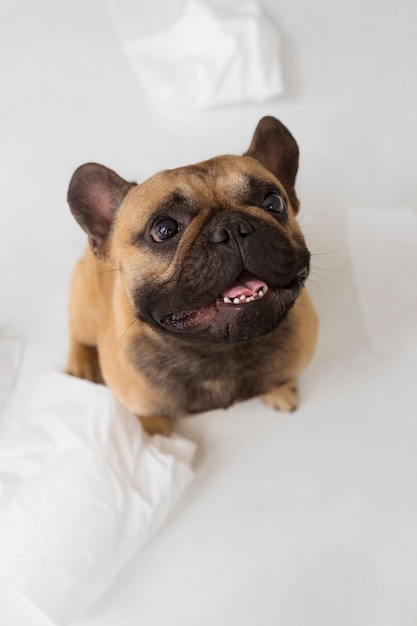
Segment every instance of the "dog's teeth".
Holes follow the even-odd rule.
[[[242,295],[238,297],[231,299],[225,296],[223,299],[224,303],[229,304],[235,304],[249,303],[259,299],[263,297],[268,289],[267,285],[264,285],[259,291],[249,296]]]

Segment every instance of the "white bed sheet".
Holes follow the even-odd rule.
[[[351,208],[416,210],[416,177],[417,43],[413,31],[417,10],[412,0],[333,3],[328,0],[264,1],[282,36],[285,94],[269,103],[185,114],[152,107],[124,56],[110,16],[104,2],[3,0],[0,9],[0,48],[2,55],[2,96],[0,100],[2,220],[0,254],[1,290],[0,335],[24,341],[24,350],[19,379],[5,421],[17,419],[19,406],[44,371],[62,368],[65,360],[68,282],[72,266],[84,245],[84,237],[66,208],[65,193],[71,173],[80,163],[93,160],[106,164],[127,178],[140,180],[157,171],[226,152],[243,153],[260,116],[272,113],[288,125],[301,145],[301,165],[298,187],[302,202],[300,218],[315,258],[309,287],[321,317],[321,337],[317,357],[301,380],[302,406],[290,416],[273,413],[255,399],[226,411],[216,411],[177,423],[176,431],[199,444],[195,480],[154,539],[134,558],[111,587],[80,609],[73,626],[223,625],[350,626],[409,626],[417,621],[417,453],[416,357],[413,347],[379,352],[369,339],[363,298],[368,294],[356,267],[352,267],[347,237]],[[373,231],[369,233],[370,254],[378,247]]]

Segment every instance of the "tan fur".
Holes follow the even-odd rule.
[[[138,319],[133,302],[134,295],[151,283],[161,286],[161,299],[167,286],[174,282],[179,268],[184,267],[200,232],[221,207],[259,220],[259,209],[239,202],[240,193],[244,191],[248,172],[278,186],[289,203],[289,216],[285,226],[285,236],[294,248],[298,247],[301,234],[291,206],[286,190],[273,174],[251,156],[238,157],[226,156],[213,159],[197,165],[161,173],[127,191],[105,246],[105,253],[97,256],[89,246],[74,270],[71,288],[70,309],[70,327],[71,343],[67,366],[67,373],[98,382],[104,380],[122,403],[141,419],[147,432],[168,432],[170,420],[181,414],[181,401],[173,394],[172,385],[158,383],[139,367],[131,354],[134,349],[151,362],[158,355],[167,355],[171,362],[178,355],[179,370],[184,372],[184,388],[192,384],[196,394],[210,394],[210,406],[226,406],[245,397],[244,387],[233,378],[242,352],[241,344],[196,346],[195,355],[213,355],[213,362],[221,361],[225,374],[210,379],[210,368],[200,379],[188,380],[186,364],[194,351],[175,337],[170,337]],[[280,325],[265,335],[249,340],[255,358],[257,352],[264,354],[258,387],[268,406],[287,411],[296,408],[298,401],[295,379],[311,360],[316,346],[318,327],[317,317],[305,287]],[[152,253],[148,245],[135,245],[132,239],[145,228],[151,213],[164,199],[169,191],[179,189],[192,203],[198,199],[199,211],[186,227],[173,256]],[[266,213],[260,217],[271,229],[284,230],[274,217]],[[178,388],[179,398],[186,393]]]

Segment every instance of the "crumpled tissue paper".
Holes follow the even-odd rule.
[[[0,577],[32,603],[55,624],[66,625],[82,603],[112,582],[121,568],[154,533],[194,475],[191,465],[195,450],[195,443],[180,437],[147,436],[137,419],[120,405],[106,387],[58,373],[48,373],[40,382],[15,428],[0,438]]]
[[[181,108],[201,109],[246,102],[262,102],[279,95],[284,91],[280,62],[280,43],[277,31],[259,4],[253,0],[235,1],[222,4],[198,0],[188,0],[180,16],[172,22],[170,26],[158,32],[146,35],[140,32],[140,3],[133,4],[127,0],[108,0],[110,9],[118,29],[124,49],[133,67],[149,95],[159,102]],[[132,25],[136,20],[139,26],[136,34]]]
[[[406,354],[417,358],[417,213],[410,209],[399,208],[395,209],[353,209],[348,212],[347,233],[352,267],[357,289],[362,316],[372,347],[377,351],[387,354]]]

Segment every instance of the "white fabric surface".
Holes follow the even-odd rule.
[[[261,102],[280,95],[283,89],[279,55],[279,37],[271,19],[266,17],[260,5],[253,0],[215,4],[202,0],[188,0],[181,14],[170,26],[150,35],[132,34],[135,19],[140,30],[143,8],[140,3],[133,4],[127,0],[109,0],[127,56],[146,89],[149,96],[157,102],[184,108],[200,109],[245,102]]]
[[[4,410],[17,379],[22,353],[22,342],[14,339],[0,338],[0,416]]]
[[[191,465],[196,445],[180,437],[146,436],[136,418],[120,406],[106,387],[57,373],[44,375],[27,406],[26,412],[12,434],[2,436],[0,444],[0,576],[21,592],[57,624],[67,624],[83,603],[114,579],[119,570],[146,542],[158,527],[193,476]]]

